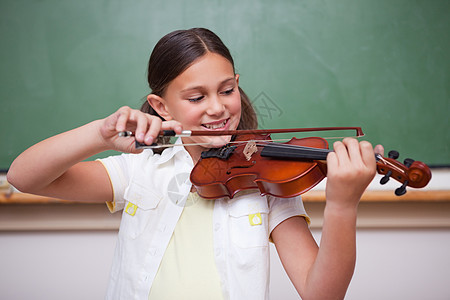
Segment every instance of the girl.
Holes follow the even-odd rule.
[[[257,127],[255,113],[247,97],[239,87],[239,75],[235,73],[233,60],[227,48],[217,36],[209,30],[197,28],[172,32],[158,42],[151,55],[148,67],[148,80],[151,91],[141,111],[123,107],[108,117],[44,140],[24,152],[13,162],[8,173],[8,181],[21,191],[47,196],[80,201],[105,201],[112,212],[124,210],[107,295],[107,299],[247,299],[268,299],[269,238],[273,241],[286,271],[302,299],[343,299],[352,276],[355,263],[355,237],[357,206],[363,192],[376,172],[374,152],[370,144],[347,138],[334,144],[334,151],[327,156],[328,174],[323,230],[319,249],[308,228],[308,218],[304,210],[300,197],[282,199],[270,196],[260,196],[258,192],[241,193],[232,199],[205,200],[200,198],[186,178],[203,150],[224,146],[231,138],[224,136],[180,137],[175,143],[187,145],[167,148],[160,153],[135,149],[134,138],[118,137],[118,131],[134,131],[137,142],[153,144],[160,130],[216,130],[253,129]],[[111,149],[129,153],[94,161],[81,162],[94,154]]]

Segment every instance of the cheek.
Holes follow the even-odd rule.
[[[228,111],[234,115],[239,115],[240,117],[241,111],[241,100],[240,93],[236,93],[231,100],[231,101],[228,102]]]
[[[238,102],[237,100],[236,109],[237,112],[240,116],[242,112],[242,110],[241,99],[240,101],[240,98]]]
[[[210,148],[218,148],[224,146],[230,142],[231,138],[231,136],[197,136],[192,140],[198,143],[202,144],[203,147],[207,149]]]
[[[176,120],[182,123],[189,123],[187,124],[195,123],[195,121],[198,121],[201,114],[199,110],[193,105],[180,105],[176,116]]]

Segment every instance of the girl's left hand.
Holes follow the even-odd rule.
[[[377,145],[374,150],[369,142],[365,141],[358,142],[355,138],[346,138],[341,142],[339,141],[334,143],[334,152],[330,152],[327,157],[327,175],[326,194],[327,204],[340,209],[356,209],[360,199],[363,193],[376,174],[376,167],[375,152],[383,155],[384,151],[382,145]]]

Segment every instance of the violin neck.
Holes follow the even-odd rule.
[[[260,155],[263,157],[267,157],[283,159],[299,159],[322,160],[326,160],[327,154],[333,150],[306,147],[286,144],[268,143],[263,148]]]
[[[282,159],[315,160],[326,160],[328,153],[333,152],[333,150],[293,145],[286,144],[268,143],[263,148],[260,155],[263,157],[268,157]],[[384,165],[387,163],[383,157],[379,154],[375,154],[375,158],[377,162],[377,164],[381,165],[380,162]]]

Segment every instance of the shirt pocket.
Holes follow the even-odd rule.
[[[254,195],[254,196],[237,199],[230,203],[228,209],[229,213],[230,231],[230,238],[233,244],[241,248],[263,247],[268,246],[268,216],[269,210],[266,198],[259,195]]]
[[[161,194],[137,182],[132,182],[125,191],[124,198],[126,201],[122,219],[121,230],[124,230],[126,235],[134,239],[140,236],[145,230],[149,224],[150,221],[155,219],[157,209],[163,197]]]

